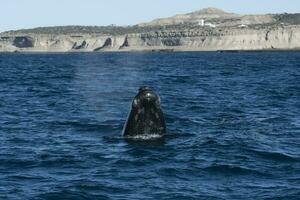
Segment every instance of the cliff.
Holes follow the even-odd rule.
[[[152,22],[134,26],[122,27],[116,27],[112,26],[106,27],[74,27],[70,26],[66,27],[49,27],[6,32],[0,34],[0,52],[84,52],[107,51],[161,51],[165,50],[169,51],[206,51],[229,50],[285,50],[300,49],[300,17],[298,14],[252,15],[242,16],[235,14],[226,12],[216,9],[209,8],[204,10],[183,15],[177,15],[173,18],[161,19]],[[205,20],[209,20],[209,23],[199,25],[198,19]],[[218,25],[212,26],[213,22]]]

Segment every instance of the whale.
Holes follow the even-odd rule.
[[[144,86],[139,88],[138,93],[134,98],[132,102],[131,109],[123,129],[123,136],[127,138],[133,138],[154,137],[163,137],[166,133],[166,124],[164,114],[161,107],[161,100],[160,96],[156,93],[150,87]]]

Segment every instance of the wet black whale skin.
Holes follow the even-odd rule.
[[[134,99],[132,105],[131,111],[127,120],[124,127],[123,135],[125,136],[132,137],[142,135],[164,135],[166,132],[166,127],[164,115],[162,110],[160,106],[160,97],[152,90],[147,87],[141,88],[139,92]]]

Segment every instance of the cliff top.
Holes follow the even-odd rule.
[[[228,13],[220,9],[212,7],[207,7],[209,8],[205,8],[197,11],[195,11],[191,13],[206,14],[224,14]]]
[[[235,17],[240,15],[233,13],[229,13],[217,8],[211,7],[207,8],[206,8],[196,11],[186,14],[187,15],[195,15],[193,16],[199,15],[200,18],[201,16],[202,15],[213,15],[217,16],[216,15],[220,17]]]

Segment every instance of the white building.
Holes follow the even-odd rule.
[[[205,26],[205,21],[206,20],[202,19],[198,21],[198,25],[201,26]]]
[[[204,27],[204,26],[208,26],[214,28],[216,27],[216,25],[211,23],[205,23],[205,21],[206,20],[202,19],[198,21],[198,25]]]
[[[217,25],[210,23],[205,23],[205,26],[210,26],[208,27],[215,28],[216,26]]]

